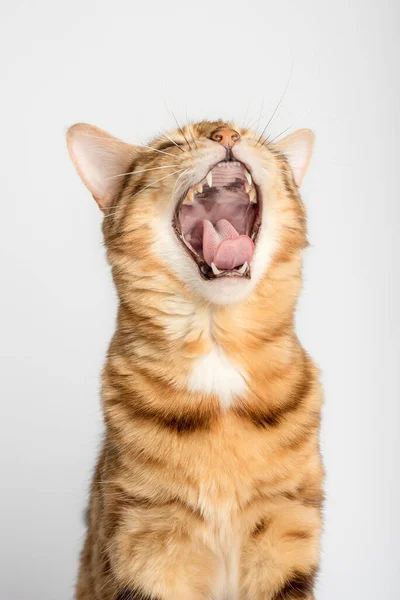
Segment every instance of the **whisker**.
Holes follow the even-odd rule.
[[[262,145],[265,145],[265,143],[271,144],[285,133],[290,130],[293,126],[294,125],[290,125],[290,126],[286,128],[281,132],[277,135],[273,137],[275,138],[265,140]]]
[[[162,169],[167,169],[179,166],[178,164],[174,164],[174,165],[165,166],[161,166],[152,168],[145,169],[129,172],[119,174],[112,176],[109,177],[104,180],[107,180],[112,179],[128,175],[132,175],[145,172],[157,170]]]
[[[133,145],[134,147],[139,148],[144,148],[152,150],[166,155],[171,157],[176,158],[176,156],[172,154],[159,150],[156,148],[150,146],[142,145]],[[82,134],[86,137],[94,139],[98,139],[103,141],[108,138],[101,137],[103,136],[98,136],[87,134]],[[125,144],[130,145],[130,144],[126,142],[127,143]],[[115,138],[114,141],[116,141]],[[126,143],[125,142],[121,142],[124,143]]]
[[[256,127],[255,128],[255,132],[257,132],[258,131],[261,118],[263,112],[264,104],[265,99],[263,97],[262,102],[260,108],[259,114]],[[255,136],[255,134],[254,133],[253,140]]]
[[[158,149],[150,146],[141,145],[136,147],[143,148],[144,148],[152,150],[168,156],[170,156],[176,159],[176,156],[172,154]]]
[[[192,140],[194,143],[196,147],[197,149],[198,147],[196,140],[195,140],[192,132],[190,128],[189,132],[190,130],[190,133]]]
[[[189,169],[185,169],[177,178],[176,182],[175,182],[171,196],[171,200],[174,195],[176,186],[179,180]]]
[[[174,119],[178,128],[178,129],[182,135],[190,149],[191,150],[192,148],[185,135],[174,113],[170,109],[170,112]]]
[[[255,124],[257,121],[257,117],[251,120],[250,119],[249,122],[247,126],[248,129],[252,129]],[[249,118],[251,119],[251,117]]]
[[[291,80],[293,71],[293,59],[292,61],[289,76],[284,89],[279,100],[277,105],[265,127],[262,132],[257,142],[257,146],[259,144],[264,134],[267,130],[274,117],[278,110],[285,96]]]
[[[195,140],[193,135],[192,130],[193,129],[189,128],[189,132],[192,140],[196,147],[197,149],[198,147],[196,140]]]
[[[285,133],[290,129],[294,127],[295,123],[292,123],[290,126],[285,129],[271,140],[265,140],[262,145],[266,143],[272,143],[278,138]],[[308,107],[307,109],[300,118],[302,120],[307,116],[314,104],[314,102],[312,102]]]
[[[180,151],[184,153],[185,152],[181,146],[180,146],[171,138],[164,132],[163,131],[163,136],[173,143],[176,147],[178,147]]]
[[[172,176],[177,173],[181,173],[182,169],[180,169],[163,177],[155,181],[150,182],[150,183],[131,196],[131,200],[133,198],[146,189],[162,181],[163,180],[168,178]],[[114,213],[110,213],[104,216],[104,218],[106,218],[114,215],[117,211],[112,212]],[[114,205],[107,208],[117,208],[118,206],[119,205]]]
[[[249,112],[251,98],[250,95],[249,95],[247,104],[245,113],[242,121],[243,123],[243,128],[246,129],[247,129],[248,125],[246,124],[246,120],[248,116],[248,110]]]

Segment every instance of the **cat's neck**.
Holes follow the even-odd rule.
[[[294,302],[286,303],[282,302],[280,311],[272,300],[268,301],[256,297],[242,303],[225,306],[215,306],[179,295],[170,295],[160,298],[153,304],[129,306],[121,302],[119,309],[118,323],[116,335],[124,345],[127,354],[133,358],[140,357],[145,346],[147,354],[154,353],[154,361],[164,361],[167,356],[180,362],[193,361],[217,351],[221,351],[229,357],[240,362],[246,356],[249,361],[252,356],[261,352],[265,354],[276,353],[276,347],[284,337],[287,345],[294,339],[293,324]],[[161,347],[163,352],[158,352]]]
[[[117,329],[110,351],[110,357],[119,355],[119,365],[111,358],[112,367],[126,374],[133,373],[162,382],[164,386],[219,397],[223,405],[230,406],[233,398],[242,396],[247,389],[265,390],[266,381],[277,381],[283,373],[296,372],[296,364],[303,360],[301,347],[294,332],[294,314],[301,283],[301,256],[293,256],[289,262],[276,263],[271,266],[263,281],[244,302],[223,306],[213,305],[197,299],[167,273],[158,273],[155,280],[139,278],[127,284],[128,279],[115,278],[120,299]]]

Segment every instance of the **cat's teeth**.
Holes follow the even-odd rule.
[[[240,274],[244,274],[246,271],[248,267],[248,263],[246,262],[242,265],[243,266],[239,268],[238,271]]]
[[[253,185],[246,182],[245,185],[245,192],[249,195],[249,199],[251,203],[255,203],[257,202],[256,193],[255,187]]]
[[[247,180],[250,185],[252,184],[252,178],[249,172],[245,169],[244,173]]]
[[[203,191],[203,185],[201,184],[197,184],[195,187],[196,192],[200,193],[200,195]]]
[[[194,193],[193,188],[190,188],[184,200],[183,199],[183,204],[190,204],[193,202],[194,198]]]
[[[213,262],[212,261],[211,266],[212,270],[214,274],[215,275],[219,275],[222,271],[219,270]]]
[[[207,183],[210,188],[212,187],[212,173],[210,170],[206,177]]]

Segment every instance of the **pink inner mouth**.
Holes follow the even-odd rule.
[[[217,276],[226,275],[248,275],[251,262],[254,254],[254,241],[259,225],[259,208],[256,190],[250,175],[242,164],[236,161],[217,164],[201,182],[189,190],[178,211],[179,234],[197,262],[204,261],[212,269],[212,273]]]
[[[254,253],[254,242],[246,235],[240,235],[232,224],[227,219],[221,219],[216,222],[215,227],[210,220],[203,220],[203,256],[208,265],[214,263],[217,268],[223,270],[230,270],[242,265],[246,262],[250,263]]]

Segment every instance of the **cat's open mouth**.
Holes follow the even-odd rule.
[[[229,276],[251,278],[251,264],[261,222],[260,199],[258,191],[247,168],[242,163],[235,161],[225,161],[219,163],[212,168],[204,179],[188,190],[178,204],[174,215],[173,226],[176,233],[186,250],[197,264],[203,278],[212,279]]]

